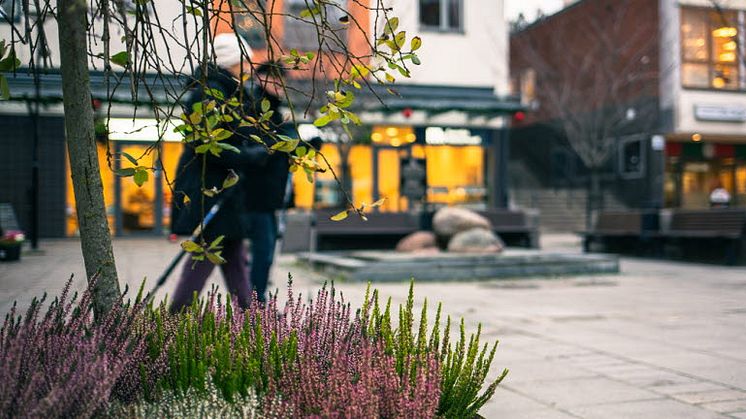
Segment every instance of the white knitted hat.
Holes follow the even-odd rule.
[[[222,33],[215,36],[213,40],[213,47],[215,54],[216,63],[219,67],[227,69],[239,64],[242,60],[242,50],[245,57],[250,59],[253,55],[253,52],[249,45],[238,35],[234,33]]]

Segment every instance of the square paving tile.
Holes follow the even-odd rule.
[[[602,377],[583,378],[555,381],[534,381],[507,383],[509,387],[525,394],[529,394],[534,398],[549,405],[567,408],[575,406],[590,405],[616,402],[662,398],[660,395]]]
[[[569,409],[571,413],[575,414],[583,418],[594,419],[600,418],[607,419],[649,419],[653,418],[698,419],[707,419],[726,418],[726,416],[694,406],[668,399],[662,399],[658,400],[652,400],[625,402],[590,406],[582,406]]]
[[[727,388],[710,382],[691,382],[693,383],[662,385],[650,385],[647,389],[661,394],[672,395],[684,393],[701,392],[706,391],[727,390]]]
[[[684,393],[673,395],[673,397],[686,403],[697,404],[738,400],[746,400],[746,392],[730,390],[717,390],[713,391],[709,391],[688,393]]]
[[[708,409],[718,412],[722,413],[739,412],[746,411],[746,399],[742,400],[728,401],[702,404],[701,406]]]

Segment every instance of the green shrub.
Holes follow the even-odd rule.
[[[424,301],[416,334],[413,329],[415,321],[414,314],[414,279],[410,284],[406,305],[398,307],[398,328],[393,328],[391,320],[391,298],[381,310],[377,289],[371,293],[369,284],[361,312],[365,332],[369,336],[384,343],[386,352],[395,357],[398,375],[413,377],[418,369],[425,365],[420,361],[430,354],[436,355],[440,361],[441,389],[438,410],[440,416],[448,418],[468,418],[475,417],[479,410],[494,394],[498,385],[508,373],[506,369],[480,393],[490,369],[491,364],[494,358],[498,342],[494,343],[491,347],[486,343],[480,348],[481,323],[478,327],[477,333],[469,336],[467,344],[464,320],[460,321],[459,339],[454,345],[450,343],[451,325],[451,317],[447,318],[441,341],[441,304],[438,304],[434,325],[428,338],[427,300]],[[407,359],[413,359],[416,361],[408,364]]]

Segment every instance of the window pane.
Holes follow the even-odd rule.
[[[461,4],[462,4],[461,0],[448,0],[448,25],[449,29],[461,29],[461,21],[462,15]]]
[[[419,4],[420,6],[420,24],[427,26],[440,27],[440,0],[420,0]]]
[[[681,17],[682,23],[681,29],[683,57],[684,61],[705,61],[709,59],[707,43],[708,33],[708,26],[707,15],[703,12],[698,10],[682,9],[682,13]]]
[[[708,64],[700,64],[684,63],[682,66],[682,85],[690,87],[710,87],[709,76]]]
[[[738,76],[737,67],[734,65],[726,65],[718,64],[713,67],[712,83],[712,87],[719,89],[738,89]]]
[[[303,51],[314,50],[318,49],[317,28],[313,23],[313,19],[309,17],[304,19],[299,18],[300,13],[308,8],[307,4],[305,0],[286,0],[284,8],[289,16],[285,16],[284,37],[285,48],[295,48]],[[346,44],[347,40],[347,28],[343,23],[339,22],[340,18],[346,15],[342,0],[336,0],[334,1],[328,1],[325,6],[326,14],[331,31],[324,28],[322,37],[326,38],[325,45],[334,50],[340,50],[342,46],[338,44]],[[310,0],[308,4],[314,4]]]
[[[737,16],[732,12],[711,12],[710,17],[712,33],[713,57],[713,61],[721,63],[736,63],[737,57],[737,37],[738,33],[737,26]]]

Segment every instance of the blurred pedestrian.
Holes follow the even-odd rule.
[[[727,189],[724,188],[722,184],[718,182],[715,188],[710,194],[709,199],[711,208],[725,208],[729,206],[731,200],[731,196]]]
[[[227,150],[221,153],[219,157],[206,153],[204,168],[202,155],[197,155],[194,148],[197,144],[187,144],[179,161],[174,189],[172,216],[172,233],[189,236],[201,222],[203,215],[217,202],[221,202],[220,210],[205,229],[203,236],[206,242],[210,243],[218,237],[223,236],[221,256],[227,261],[220,267],[229,292],[238,299],[239,304],[245,308],[250,304],[251,296],[246,267],[246,254],[243,242],[246,230],[243,216],[244,206],[240,183],[249,169],[255,169],[266,164],[269,157],[266,148],[250,140],[244,127],[239,127],[239,120],[219,125],[235,134],[222,141],[237,148],[239,153]],[[241,101],[244,113],[253,105],[251,96],[241,81],[240,69],[244,55],[251,57],[251,49],[234,34],[220,34],[214,37],[213,47],[217,64],[208,66],[207,86],[198,85],[203,73],[198,69],[191,82],[196,85],[184,104],[185,112],[191,114],[195,103],[210,101],[226,102],[235,97]],[[184,264],[179,282],[172,298],[171,311],[175,312],[192,303],[195,294],[200,292],[214,267],[213,262],[187,260]],[[214,196],[203,196],[202,189],[221,188],[225,179],[234,173],[240,177],[239,184]],[[192,201],[188,204],[182,204],[184,194]],[[204,95],[208,89],[214,89],[210,95]],[[205,199],[204,208],[200,202]]]
[[[268,159],[266,165],[248,168],[242,187],[244,192],[245,208],[245,218],[250,246],[250,281],[259,301],[265,301],[271,267],[273,263],[278,232],[277,212],[286,206],[286,192],[290,165],[287,153],[274,153]],[[284,122],[279,108],[284,95],[282,81],[285,73],[280,64],[269,62],[260,65],[255,69],[254,76],[255,87],[253,93],[255,113],[261,113],[261,101],[267,100],[273,113],[269,122],[270,128],[276,134],[298,138],[291,125]],[[261,137],[264,142],[271,146],[277,137],[264,133]]]

